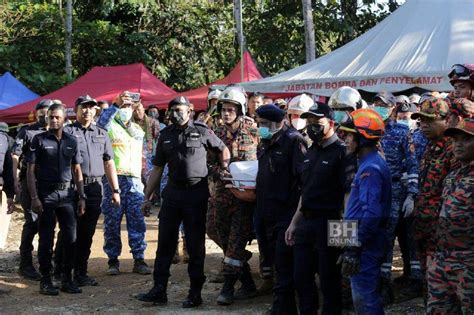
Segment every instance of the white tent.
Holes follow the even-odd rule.
[[[338,49],[299,67],[268,78],[242,84],[247,91],[300,93],[304,92],[327,96],[339,87],[345,85],[370,92],[386,91],[395,92],[417,87],[429,90],[445,91],[451,89],[447,75],[454,63],[474,63],[474,0],[408,0],[402,6],[366,33]]]

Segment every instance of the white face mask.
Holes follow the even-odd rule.
[[[131,120],[133,113],[133,112],[132,108],[128,107],[126,108],[121,108],[119,111],[119,113],[121,121],[126,123],[127,122]]]
[[[298,130],[301,130],[305,128],[306,126],[306,119],[296,118],[295,118],[291,120],[291,123],[294,128]]]

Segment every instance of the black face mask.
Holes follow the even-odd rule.
[[[37,116],[37,119],[38,123],[44,126],[46,126],[47,122],[46,124],[46,116],[42,116],[44,115],[40,116]]]
[[[183,125],[185,119],[184,118],[184,114],[183,112],[179,112],[173,111],[170,117],[170,120],[173,124],[178,125]]]
[[[324,126],[317,124],[312,124],[307,126],[307,131],[308,135],[313,142],[320,142],[320,141],[324,135]]]

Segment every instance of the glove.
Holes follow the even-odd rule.
[[[412,194],[408,194],[403,204],[402,209],[403,214],[404,212],[404,217],[407,218],[412,216],[414,209],[414,199]]]
[[[360,269],[360,247],[347,247],[339,258],[337,262],[337,264],[341,264],[341,271],[342,275],[346,276],[350,276],[358,273]]]

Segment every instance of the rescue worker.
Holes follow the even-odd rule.
[[[387,164],[378,151],[378,142],[382,136],[385,126],[384,121],[376,112],[370,109],[360,109],[350,113],[353,120],[353,130],[347,134],[345,141],[348,150],[357,154],[359,161],[359,167],[356,174],[347,206],[345,211],[344,220],[357,220],[357,238],[355,244],[345,247],[343,253],[339,259],[343,274],[350,276],[353,301],[356,314],[384,314],[380,293],[378,286],[380,282],[381,266],[387,245],[386,228],[386,222],[389,218],[392,199],[391,194],[391,173]]]
[[[124,91],[117,98],[113,106],[101,114],[98,121],[98,125],[106,130],[112,144],[114,160],[119,183],[119,190],[113,188],[107,181],[103,180],[104,198],[102,206],[102,211],[104,215],[104,250],[109,259],[107,274],[117,276],[120,272],[120,266],[118,258],[121,254],[122,246],[120,230],[123,215],[126,216],[129,244],[134,261],[133,272],[144,275],[152,273],[144,260],[144,252],[147,246],[145,239],[146,226],[141,207],[143,200],[143,185],[141,181],[143,140],[145,134],[138,124],[132,122],[133,111],[131,95],[128,91]],[[116,207],[112,200],[112,195],[120,193],[121,207]]]
[[[203,112],[199,114],[196,120],[197,121],[205,123],[208,127],[212,129],[216,128],[221,125],[222,125],[222,121],[220,117],[219,113],[217,113],[217,104],[221,91],[217,89],[214,89],[209,91],[207,99],[207,111]]]
[[[445,131],[445,135],[453,139],[454,157],[461,163],[460,167],[451,171],[445,178],[441,199],[442,204],[436,231],[436,247],[432,262],[428,267],[427,281],[428,285],[428,293],[427,314],[471,314],[474,309],[474,219],[473,204],[474,180],[474,118],[464,118],[455,128],[449,128]]]
[[[36,270],[33,265],[32,253],[33,249],[33,240],[38,231],[38,222],[33,219],[31,211],[31,197],[28,189],[26,173],[27,168],[26,155],[29,151],[32,139],[35,135],[46,131],[47,124],[46,121],[47,110],[55,101],[48,99],[44,99],[35,105],[35,112],[36,122],[30,125],[24,127],[19,131],[12,149],[12,159],[14,183],[17,194],[19,191],[20,203],[24,212],[25,223],[22,230],[20,248],[20,265],[18,273],[26,279],[39,281],[41,276]],[[16,174],[20,164],[21,163],[19,176]]]
[[[454,89],[453,93],[455,98],[467,98],[474,102],[474,64],[463,64],[465,65],[458,64],[454,64],[449,74],[450,82]]]
[[[328,246],[328,220],[340,220],[343,206],[344,208],[344,198],[346,151],[344,143],[339,139],[334,129],[335,124],[333,111],[327,104],[317,103],[300,117],[307,119],[307,132],[313,143],[306,154],[302,171],[303,175],[303,185],[302,192],[298,207],[285,234],[286,243],[290,246],[294,246],[294,280],[298,297],[300,314],[317,314],[319,306],[315,281],[315,265],[318,269],[319,280],[323,297],[322,314],[341,314],[342,310],[341,299],[341,272],[336,263],[340,253],[339,248]],[[314,262],[317,256],[318,262]]]
[[[77,192],[77,216],[81,217],[85,211],[85,198],[81,166],[82,160],[75,137],[63,131],[66,114],[64,104],[51,104],[47,111],[48,123],[48,130],[38,134],[32,139],[27,158],[27,182],[31,197],[31,209],[38,214],[38,231],[39,237],[38,258],[41,272],[40,293],[46,295],[58,295],[58,288],[53,285],[51,279],[51,264],[54,233],[57,220],[59,223],[62,239],[59,244],[62,248],[62,272],[61,291],[72,294],[81,293],[81,289],[72,280],[72,274],[76,234],[76,212],[74,200],[74,191],[70,183],[73,178]]]
[[[254,203],[241,200],[234,196],[230,190],[225,187],[226,182],[219,178],[215,178],[214,197],[209,199],[209,212],[207,220],[207,232],[223,251],[225,257],[223,263],[224,284],[217,300],[218,305],[231,305],[235,299],[245,299],[256,295],[256,288],[253,280],[248,262],[252,254],[244,249],[251,237]],[[228,88],[220,94],[217,110],[221,115],[224,125],[214,130],[216,134],[230,151],[230,162],[257,160],[257,147],[259,143],[258,131],[254,126],[254,121],[245,116],[246,112],[246,95],[237,88]],[[234,285],[239,278],[242,285],[234,297]]]
[[[306,124],[306,120],[300,117],[303,113],[308,111],[310,107],[314,105],[314,102],[312,98],[305,94],[301,94],[291,99],[288,105],[288,110],[287,110],[289,121],[293,127],[303,135],[308,136],[305,132]]]
[[[230,156],[229,152],[224,143],[204,124],[190,121],[190,103],[186,97],[179,96],[169,102],[168,110],[170,111],[172,124],[163,130],[158,142],[152,171],[145,192],[145,200],[142,206],[143,211],[148,215],[151,205],[150,197],[160,182],[164,167],[167,163],[169,168],[169,180],[163,192],[163,200],[159,216],[159,228],[158,243],[153,274],[154,286],[148,293],[137,294],[136,300],[161,304],[167,303],[167,289],[171,263],[176,250],[180,223],[183,221],[189,256],[188,272],[190,279],[190,289],[187,297],[183,304],[183,308],[193,308],[202,304],[201,291],[205,280],[204,271],[206,218],[207,203],[209,194],[207,179],[208,171],[206,163],[206,150],[219,151],[221,169],[227,169]]]
[[[448,118],[448,127],[455,127],[465,118],[472,118],[474,115],[474,102],[473,102],[466,98],[457,98],[452,101],[450,105],[451,105],[450,109],[450,114]]]
[[[381,279],[382,296],[384,304],[392,303],[394,298],[391,280],[391,273],[393,257],[393,250],[395,238],[395,233],[401,212],[412,211],[414,207],[414,201],[418,192],[418,169],[415,154],[409,148],[409,127],[404,124],[397,123],[390,117],[395,116],[392,112],[395,108],[396,100],[390,93],[383,92],[376,95],[374,101],[374,109],[383,118],[385,125],[385,131],[384,135],[380,140],[380,145],[392,175],[392,202],[389,220],[387,226],[388,245],[387,254],[384,263],[382,264]],[[405,171],[407,174],[407,188],[405,194],[402,184],[402,176]],[[407,97],[403,105],[409,106]]]
[[[263,100],[264,96],[262,93],[258,92],[254,92],[249,95],[248,102],[248,111],[247,115],[252,118],[255,119],[256,115],[256,110],[257,108],[263,105]]]
[[[420,119],[421,130],[429,141],[420,166],[420,179],[419,192],[413,214],[414,218],[413,225],[413,231],[416,244],[417,254],[421,267],[423,276],[426,276],[426,270],[431,261],[435,248],[436,241],[435,236],[441,204],[441,198],[443,182],[448,173],[452,170],[457,167],[453,154],[452,140],[444,135],[447,125],[446,119],[449,114],[449,105],[445,100],[438,98],[427,98],[420,105],[420,111],[412,115],[412,119]]]
[[[263,105],[256,110],[257,118],[261,134],[268,135],[268,138],[262,139],[258,156],[259,164],[257,178],[256,215],[262,219],[266,232],[264,236],[269,244],[271,258],[269,260],[274,263],[276,274],[276,282],[274,287],[273,302],[268,314],[297,314],[293,278],[293,250],[285,242],[285,232],[289,225],[297,207],[301,192],[301,185],[300,174],[307,147],[303,136],[298,132],[284,123],[285,112],[275,105]]]
[[[327,104],[334,110],[335,122],[339,124],[343,123],[349,118],[350,112],[354,111],[354,110],[367,107],[367,105],[357,90],[352,88],[348,86],[343,86],[335,91],[331,96]]]
[[[97,101],[88,95],[78,97],[75,103],[75,110],[77,118],[76,122],[64,128],[64,132],[68,133],[74,136],[78,144],[78,149],[82,157],[81,167],[83,178],[84,191],[86,198],[86,205],[84,214],[77,219],[77,237],[74,264],[74,279],[78,286],[95,286],[99,283],[93,278],[88,276],[88,261],[91,251],[91,247],[98,219],[101,213],[101,207],[103,195],[102,178],[105,174],[109,184],[115,192],[112,195],[112,202],[116,207],[120,207],[120,194],[118,193],[119,187],[115,166],[113,159],[113,152],[110,140],[105,130],[98,127],[94,122],[94,118],[96,114]]]

